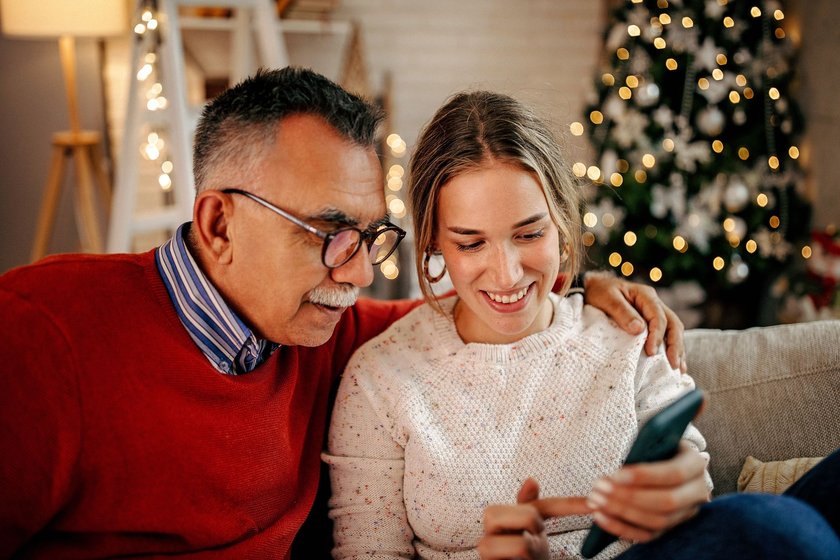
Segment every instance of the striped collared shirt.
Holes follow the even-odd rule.
[[[157,267],[181,322],[193,340],[216,369],[222,373],[235,375],[250,372],[268,358],[279,345],[264,339],[258,339],[226,303],[198,266],[186,246],[185,239],[191,223],[187,222],[179,227],[174,236],[158,248],[155,254]]]

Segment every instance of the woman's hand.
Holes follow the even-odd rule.
[[[484,514],[484,534],[477,547],[480,557],[485,560],[518,558],[530,560],[542,560],[548,558],[549,548],[543,520],[549,517],[582,514],[589,514],[591,510],[586,503],[586,499],[581,497],[539,499],[539,485],[533,478],[527,478],[518,492],[516,505],[506,504],[491,505],[486,508]]]
[[[666,461],[628,465],[615,473],[596,482],[587,502],[594,511],[594,520],[603,529],[624,539],[636,542],[648,542],[669,529],[693,517],[698,511],[700,506],[710,499],[704,474],[706,462],[702,456],[682,440],[676,457]]]
[[[684,337],[684,325],[673,310],[663,303],[652,287],[627,281],[609,273],[589,272],[584,277],[584,298],[587,303],[603,311],[623,329],[632,334],[641,333],[646,323],[648,330],[648,335],[645,345],[647,355],[653,355],[664,339],[666,346],[666,354],[672,367],[686,373]]]

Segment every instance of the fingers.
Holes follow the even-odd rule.
[[[517,503],[520,504],[526,503],[535,500],[539,497],[539,485],[535,479],[528,477],[523,483],[517,495]]]
[[[538,560],[547,557],[548,544],[544,529],[543,518],[535,506],[527,503],[520,503],[516,505],[491,505],[486,508],[484,514],[484,535],[477,546],[481,559],[521,558]],[[529,478],[523,484],[518,493],[517,500],[521,502],[531,497],[538,497],[539,487],[535,480]]]
[[[678,369],[683,373],[687,373],[686,352],[684,342],[684,325],[675,312],[666,305],[662,304],[667,322],[665,335],[666,347],[666,353],[669,363],[674,369]]]
[[[560,517],[572,515],[585,515],[591,513],[592,509],[587,503],[587,499],[583,497],[553,497],[536,500],[531,503],[537,510],[543,518]]]
[[[609,273],[597,272],[590,272],[585,275],[584,280],[585,285],[584,296],[586,302],[603,311],[624,330],[631,334],[640,334],[645,329],[645,322],[642,317],[633,306],[629,298],[622,288],[633,285]]]
[[[703,478],[706,465],[705,459],[684,440],[680,440],[678,454],[671,459],[664,461],[627,465],[609,477],[611,481],[619,485],[628,485],[650,487],[672,487],[697,478]]]
[[[643,542],[651,539],[660,533],[696,515],[700,505],[709,499],[705,478],[705,460],[685,442],[681,442],[681,449],[676,457],[667,461],[646,464],[628,465],[609,477],[599,480],[593,487],[593,491],[588,498],[588,506],[595,510],[594,516],[597,523],[604,529],[623,538]]]
[[[484,518],[484,534],[500,534],[519,533],[526,531],[535,534],[541,533],[544,528],[543,519],[535,506],[528,504],[511,505],[507,504],[496,504],[485,507]]]
[[[477,548],[479,555],[482,560],[519,558],[523,559],[536,560],[547,557],[547,544],[542,543],[539,536],[524,533],[520,535],[484,535],[479,541]],[[543,535],[542,540],[546,540]]]
[[[639,284],[627,283],[623,288],[624,295],[640,313],[647,325],[648,331],[648,336],[645,343],[645,350],[648,355],[653,355],[664,339],[668,322],[668,317],[665,310],[666,306],[662,303],[653,288]]]

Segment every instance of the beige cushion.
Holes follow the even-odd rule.
[[[796,458],[780,461],[763,462],[749,455],[740,474],[737,484],[738,491],[747,492],[763,492],[775,494],[781,494],[796,481],[823,459],[822,457],[808,458]]]
[[[705,411],[695,422],[706,438],[711,457],[710,472],[715,483],[715,495],[734,491],[742,467],[748,455],[759,456],[768,462],[792,458],[826,456],[840,446],[840,322],[836,320],[748,329],[743,331],[691,330],[686,333],[688,373],[693,376],[698,386],[706,390],[709,398]]]

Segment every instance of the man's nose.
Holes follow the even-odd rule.
[[[362,243],[359,249],[351,259],[342,265],[331,270],[331,277],[335,282],[351,284],[361,288],[369,286],[372,282],[374,277],[373,267],[371,263],[368,249],[366,244]]]

